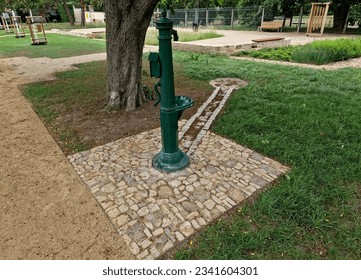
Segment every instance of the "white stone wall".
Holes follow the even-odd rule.
[[[100,23],[98,22],[104,23],[105,21],[105,13],[103,12],[92,12],[86,11],[85,13],[85,17],[86,23],[94,23],[92,22]],[[75,18],[75,22],[81,22],[81,10],[82,9],[73,7],[74,11]]]

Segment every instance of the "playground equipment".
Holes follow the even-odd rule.
[[[26,18],[28,26],[29,26],[30,34],[32,41],[32,45],[42,45],[47,44],[47,40],[45,30],[43,24],[45,19],[41,16],[27,16]]]
[[[22,21],[20,16],[15,16],[14,10],[12,13],[11,20],[13,28],[15,34],[15,38],[21,38],[25,37],[25,33]]]
[[[323,3],[311,3],[312,5],[311,11],[309,19],[307,31],[306,35],[309,36],[322,36],[324,29],[328,12],[331,2],[327,2]]]
[[[193,105],[193,100],[185,96],[175,96],[173,68],[172,49],[171,41],[173,34],[175,42],[179,39],[177,33],[173,28],[173,22],[168,19],[166,10],[164,9],[162,16],[156,23],[156,27],[159,31],[159,53],[154,52],[149,54],[150,68],[150,72],[152,77],[160,78],[160,82],[155,84],[154,89],[159,99],[153,105],[161,104],[160,109],[161,134],[162,142],[162,150],[153,159],[153,167],[161,171],[172,172],[180,170],[186,167],[189,163],[189,157],[179,149],[178,140],[178,121],[185,110]],[[161,92],[157,89],[161,86]]]
[[[11,27],[12,27],[12,25],[10,17],[8,13],[2,13],[1,20],[5,30],[8,33],[12,33],[13,31]]]

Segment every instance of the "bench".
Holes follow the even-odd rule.
[[[251,41],[258,43],[267,42],[276,41],[283,40],[286,38],[282,37],[275,37],[271,38],[258,39],[254,39]]]
[[[283,23],[284,22],[278,21],[265,21],[260,24],[262,25],[258,27],[258,31],[263,31],[263,29],[270,29],[280,31],[282,31]]]

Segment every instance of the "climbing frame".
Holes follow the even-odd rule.
[[[312,6],[308,24],[307,32],[306,36],[322,36],[324,29],[328,12],[331,2],[327,2],[323,3],[312,3]]]
[[[47,44],[47,40],[45,30],[43,24],[45,19],[41,16],[27,16],[26,18],[28,26],[29,26],[30,35],[32,40],[32,45],[42,45]]]
[[[2,25],[3,25],[5,30],[7,33],[11,33],[13,32],[12,27],[10,16],[6,13],[2,13],[1,18]]]
[[[25,33],[22,21],[20,16],[11,16],[11,21],[15,35],[16,38],[21,38],[25,37]]]

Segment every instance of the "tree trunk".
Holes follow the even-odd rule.
[[[84,0],[82,0],[80,1],[81,9],[81,26],[85,26],[85,5]]]
[[[108,65],[108,80],[107,87],[109,102],[106,108],[107,111],[122,109],[129,111],[133,110],[141,105],[144,100],[144,94],[141,82],[142,56],[146,32],[151,20],[152,15],[158,0],[117,0],[118,1],[107,0],[105,4],[106,20],[107,59]]]
[[[343,29],[347,16],[350,6],[350,4],[348,3],[342,3],[338,5],[334,11],[334,15],[333,28],[341,30]]]
[[[63,5],[64,8],[70,23],[70,25],[74,26],[74,19],[69,8],[67,4],[67,2],[68,1],[64,0],[62,1]]]
[[[39,12],[40,16],[42,16],[45,21],[45,23],[48,23],[49,21],[47,17],[46,16],[45,10],[43,9],[42,8]]]

